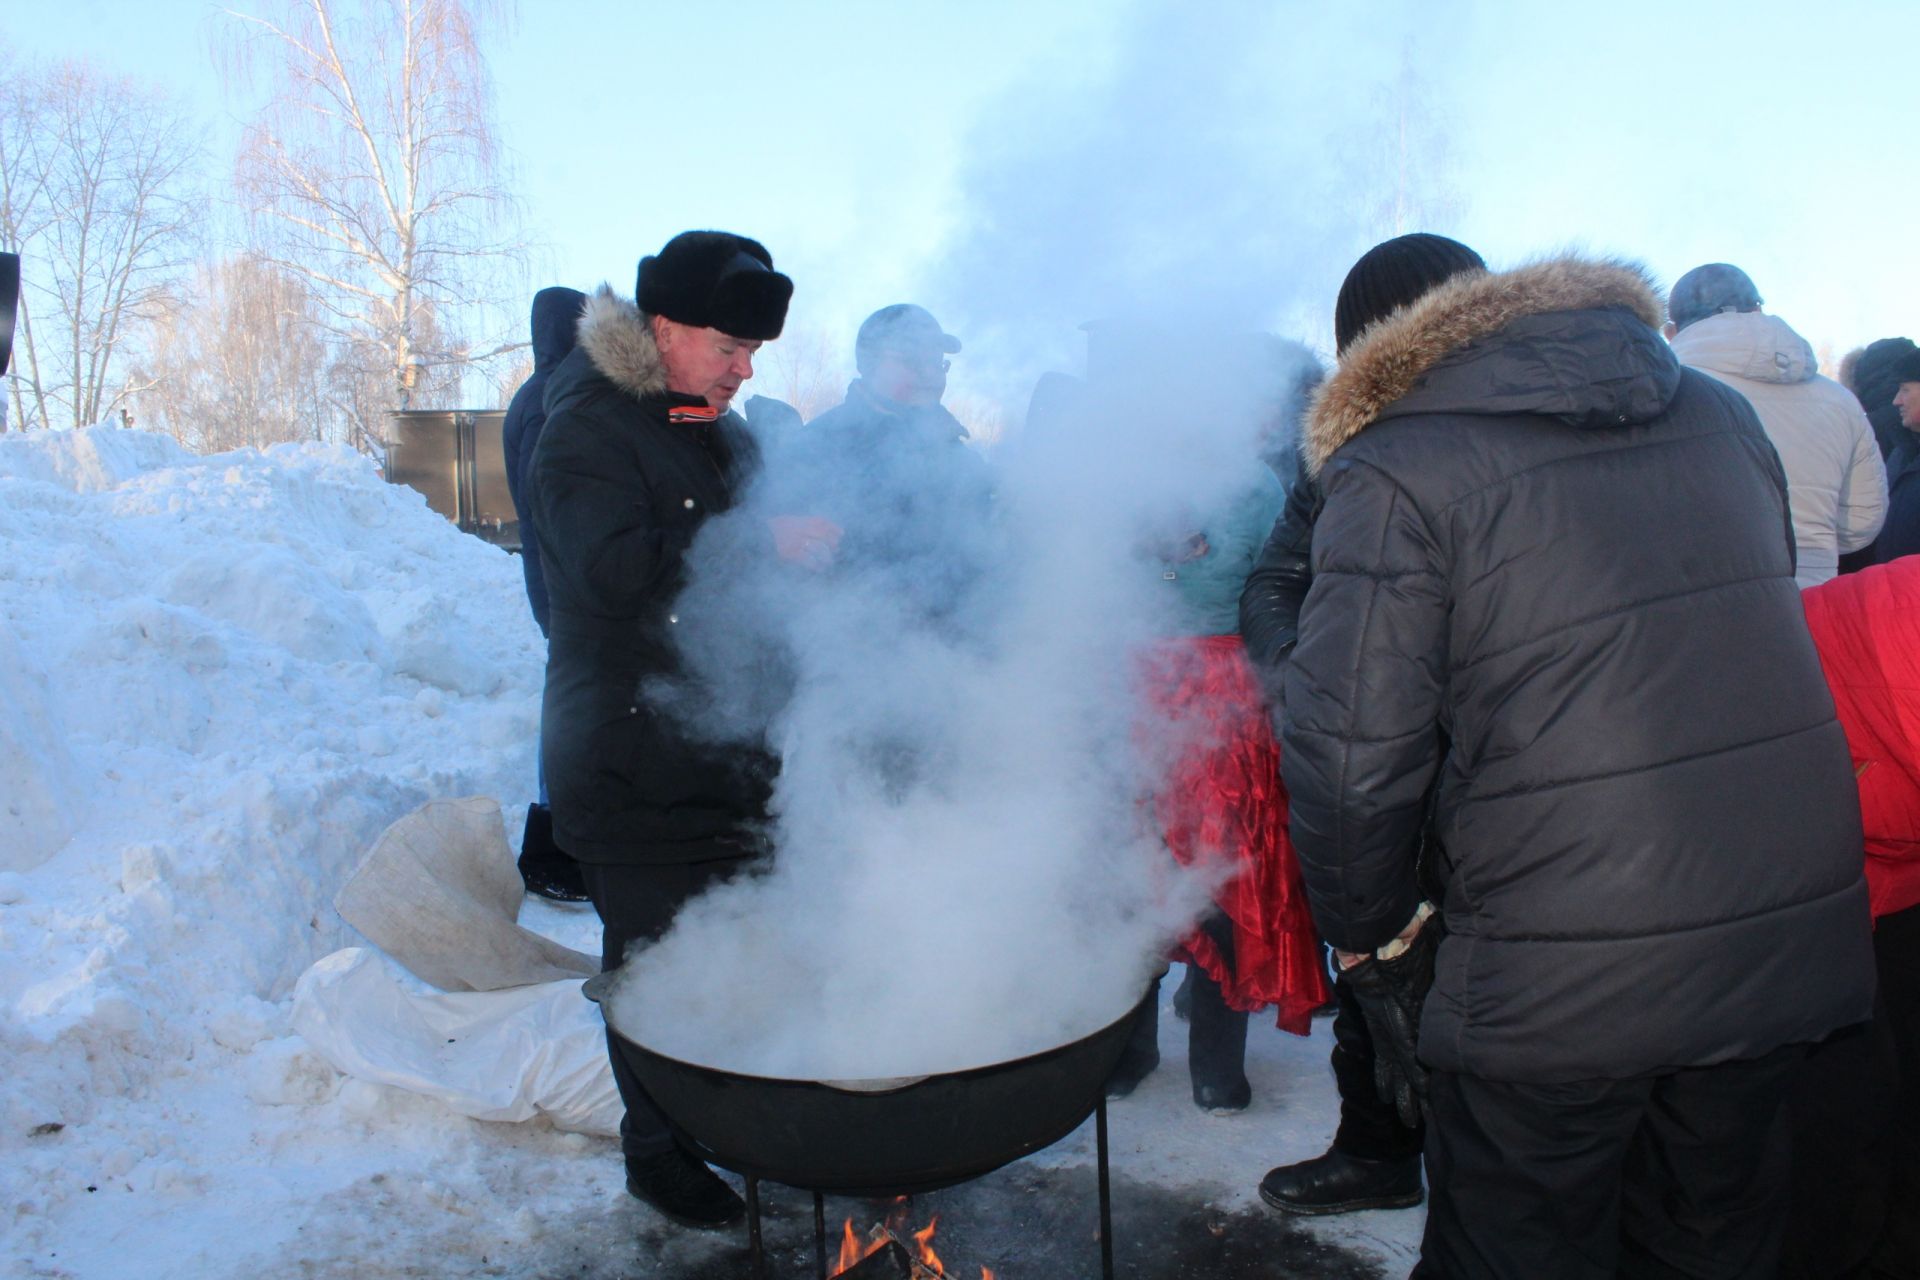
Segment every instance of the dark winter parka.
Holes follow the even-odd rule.
[[[843,572],[881,574],[909,612],[928,617],[949,615],[997,556],[992,520],[994,478],[984,457],[967,443],[969,431],[940,404],[903,406],[883,400],[862,380],[855,380],[842,404],[822,413],[770,451],[766,496],[777,507],[825,517],[843,528],[835,562]]]
[[[526,475],[530,474],[532,457],[546,420],[544,394],[549,375],[575,347],[577,326],[587,296],[575,289],[552,287],[539,291],[533,299],[530,323],[534,370],[511,399],[503,424],[503,446],[507,483],[520,525],[522,543],[521,560],[531,611],[544,636],[548,631],[548,602],[537,540],[534,536]]]
[[[1903,557],[1920,553],[1920,437],[1908,432],[1909,439],[1900,443],[1887,462],[1889,497],[1887,516],[1879,534],[1869,549],[1872,563],[1887,563]]]
[[[533,457],[533,516],[550,598],[551,625],[541,749],[558,845],[584,863],[694,862],[749,853],[768,797],[772,765],[761,751],[713,745],[661,709],[647,693],[684,675],[674,642],[687,548],[704,522],[735,505],[758,455],[739,417],[712,414],[702,399],[668,392],[659,352],[642,312],[604,288],[588,301],[576,350],[553,372],[546,393],[547,422]]]
[[[959,521],[984,521],[991,502],[993,481],[984,457],[966,443],[969,431],[942,405],[899,406],[882,399],[860,378],[852,383],[843,402],[817,416],[792,438],[776,465],[781,485],[804,498],[823,494],[829,499],[822,513],[845,527],[843,549],[900,559],[936,551]]]
[[[1410,920],[1418,900],[1414,855],[1431,800],[1447,929],[1420,1029],[1420,1055],[1438,1069],[1526,1083],[1621,1077],[1760,1054],[1868,1018],[1873,982],[1860,820],[1848,752],[1801,610],[1783,469],[1750,407],[1734,390],[1680,366],[1654,329],[1662,306],[1637,268],[1569,259],[1452,279],[1359,340],[1316,401],[1302,450],[1326,495],[1312,538],[1313,579],[1285,680],[1284,768],[1293,834],[1323,937],[1345,951],[1376,949]]]

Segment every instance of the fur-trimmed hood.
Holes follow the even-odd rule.
[[[1417,389],[1428,374],[1464,348],[1530,317],[1621,308],[1646,329],[1628,342],[1648,372],[1659,374],[1658,364],[1678,368],[1657,331],[1664,312],[1660,294],[1643,267],[1621,260],[1590,260],[1568,256],[1544,260],[1502,273],[1475,271],[1459,275],[1368,329],[1349,349],[1333,376],[1315,394],[1300,448],[1309,474],[1317,474],[1333,453]],[[1542,389],[1565,400],[1571,390],[1560,376],[1563,362],[1540,363]],[[1512,400],[1510,387],[1501,388],[1508,396],[1502,412],[1561,412],[1559,404],[1530,405]],[[1672,395],[1673,379],[1667,377],[1662,401]],[[1593,418],[1580,406],[1569,416]],[[1609,420],[1631,420],[1610,414]]]
[[[622,390],[638,398],[663,392],[667,387],[665,366],[645,314],[631,301],[615,293],[610,285],[602,284],[587,301],[579,319],[578,340],[595,368]]]

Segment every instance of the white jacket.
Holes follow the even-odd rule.
[[[1788,482],[1797,553],[1797,580],[1804,589],[1835,577],[1838,555],[1865,547],[1881,529],[1887,507],[1887,478],[1873,432],[1855,396],[1817,372],[1817,362],[1809,344],[1779,318],[1759,312],[1715,314],[1690,325],[1673,337],[1672,348],[1681,362],[1738,390],[1749,400],[1780,457]]]

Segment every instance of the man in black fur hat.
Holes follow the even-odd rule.
[[[688,898],[737,872],[757,853],[775,763],[763,750],[716,747],[647,698],[653,682],[687,678],[675,641],[687,550],[703,523],[736,505],[759,455],[742,421],[728,410],[762,344],[781,333],[792,286],[759,242],[720,231],[685,232],[640,263],[634,302],[603,286],[585,305],[577,347],[553,370],[546,391],[547,422],[533,456],[531,512],[549,597],[550,645],[542,723],[542,755],[556,842],[577,859],[603,927],[603,967],[618,967],[630,943],[659,937]],[[744,1206],[731,1188],[676,1141],[609,1033],[613,1069],[627,1112],[621,1128],[629,1191],[683,1224],[717,1227],[738,1219]],[[801,558],[833,532],[803,521],[776,522],[768,549]]]

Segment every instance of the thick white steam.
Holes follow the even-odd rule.
[[[1211,349],[1224,380],[1166,362],[1149,374],[1139,361],[1176,348],[1150,341],[1138,347],[1131,377],[1103,385],[1074,412],[1032,425],[987,468],[962,445],[876,452],[802,433],[794,451],[777,448],[743,507],[710,525],[694,548],[695,579],[678,606],[684,650],[707,697],[689,705],[703,726],[746,738],[765,731],[782,757],[771,868],[690,903],[662,942],[630,955],[612,1019],[628,1035],[669,1056],[766,1076],[847,1079],[920,1075],[1006,1060],[1085,1036],[1131,1009],[1176,936],[1202,909],[1210,886],[1166,853],[1146,802],[1182,732],[1145,710],[1141,660],[1158,640],[1181,629],[1155,550],[1261,482],[1257,431],[1284,412],[1300,353],[1271,346],[1268,376],[1253,379],[1230,341]],[[835,566],[814,572],[768,556],[764,521],[775,514],[825,514],[848,526]],[[992,491],[953,480],[977,469]]]

